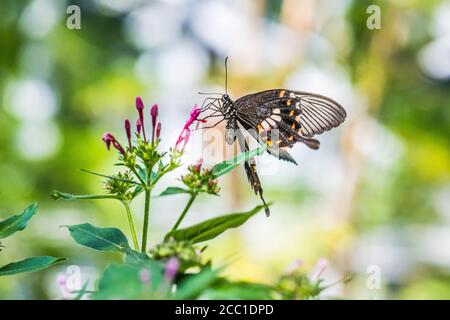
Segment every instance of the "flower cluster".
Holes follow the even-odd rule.
[[[343,279],[331,284],[323,285],[323,281],[322,276],[329,263],[327,259],[321,258],[317,262],[313,272],[309,275],[305,274],[301,269],[303,262],[299,260],[294,261],[288,268],[283,276],[280,277],[275,287],[278,295],[278,298],[291,300],[294,299],[313,299],[318,298],[322,291],[336,284],[341,282],[345,283],[351,280],[351,276],[346,275]]]
[[[150,110],[152,128],[151,133],[151,139],[147,139],[144,118],[144,104],[141,98],[137,96],[136,101],[136,108],[138,112],[138,117],[135,123],[135,133],[137,140],[137,144],[133,145],[132,140],[131,123],[129,119],[124,120],[124,127],[127,139],[127,146],[125,147],[116,139],[112,133],[108,132],[105,133],[102,138],[106,145],[109,151],[112,145],[120,154],[125,165],[130,168],[135,166],[136,162],[136,156],[142,159],[147,168],[159,160],[159,157],[156,151],[156,147],[160,139],[161,127],[161,123],[157,121],[158,113],[158,105],[154,104]]]
[[[302,299],[310,299],[318,297],[319,295],[324,289],[321,285],[322,281],[320,277],[326,267],[327,262],[324,260],[320,260],[317,265],[313,275],[309,276],[301,271],[301,267],[304,263],[300,260],[296,260],[289,266],[284,275],[280,277],[276,285],[277,292],[280,296],[278,298],[293,300]]]
[[[191,242],[187,241],[176,241],[171,239],[167,241],[157,245],[150,251],[150,255],[153,259],[158,260],[168,261],[171,259],[176,258],[179,262],[179,271],[183,272],[187,269],[193,267],[200,267],[205,265],[201,258],[202,249],[198,250],[193,246]]]
[[[210,194],[217,195],[221,189],[218,186],[218,180],[214,177],[212,169],[202,168],[202,160],[199,160],[196,164],[189,166],[188,169],[189,173],[181,177],[181,181],[194,193],[198,193],[203,192]]]
[[[132,182],[133,176],[129,170],[124,172],[119,172],[116,174],[111,176],[111,178],[107,179],[105,183],[105,189],[108,194],[116,195],[119,199],[126,200],[131,200],[135,193],[135,186]]]

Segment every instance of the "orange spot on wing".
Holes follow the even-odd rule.
[[[258,133],[260,133],[265,130],[264,129],[262,126],[263,125],[258,124],[260,125],[257,125]]]

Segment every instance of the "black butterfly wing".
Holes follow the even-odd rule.
[[[311,137],[315,135],[320,134],[338,126],[345,121],[347,115],[345,109],[337,102],[325,96],[303,92],[293,92],[287,93],[292,96],[297,100],[299,100],[301,113],[299,118],[302,125],[302,135],[306,137]]]
[[[290,148],[297,142],[301,142],[313,149],[318,149],[320,145],[319,141],[312,138],[315,134],[320,134],[340,125],[346,119],[346,112],[342,106],[330,98],[312,93],[279,89],[274,89],[248,95],[238,99],[235,103],[237,118],[242,124],[259,142],[267,145],[268,152],[288,161],[295,162],[285,149]]]
[[[246,126],[242,124],[242,125],[253,138],[261,143],[264,143],[264,138],[267,149],[266,148],[267,152],[272,155],[283,160],[293,163],[297,165],[297,163],[295,160],[289,153],[285,148],[279,147],[281,148],[275,148],[271,146],[273,145],[269,145],[270,143],[271,142],[267,143],[267,139],[272,140],[272,136],[266,137],[266,135],[262,134],[263,135],[258,134],[257,131],[252,128],[253,127]]]
[[[263,196],[263,192],[262,188],[256,169],[256,165],[253,159],[249,160],[250,161],[245,161],[244,166],[246,173],[248,179],[255,194],[259,194],[262,201],[264,205],[266,216],[270,216],[270,211],[268,206]],[[242,153],[243,152],[249,151],[249,147],[247,142],[241,130],[239,129],[235,131],[235,133]]]

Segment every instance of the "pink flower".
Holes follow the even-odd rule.
[[[180,264],[177,258],[173,257],[166,262],[164,276],[167,280],[172,281],[175,277],[177,273],[180,266]]]
[[[143,137],[146,142],[146,137],[144,123],[144,117],[143,113],[144,105],[142,100],[140,97],[136,97],[136,109],[138,110],[139,118],[142,129]]]
[[[190,116],[190,117],[185,124],[179,136],[175,145],[175,150],[181,152],[183,152],[186,145],[189,139],[191,131],[190,132],[190,127],[195,121],[206,122],[206,120],[202,120],[198,119],[199,116],[201,112],[201,110],[196,104],[191,111]],[[180,144],[184,142],[182,145]]]
[[[126,153],[124,149],[111,133],[107,132],[103,135],[102,139],[105,143],[107,147],[108,150],[110,150],[111,143],[123,156],[126,156]]]

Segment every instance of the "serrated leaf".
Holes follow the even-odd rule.
[[[235,228],[241,225],[258,212],[265,206],[261,205],[247,212],[229,214],[210,219],[195,225],[182,229],[170,232],[165,236],[164,241],[166,241],[171,238],[177,241],[191,241],[194,243],[200,242],[212,239],[216,237],[225,231],[231,228]]]
[[[159,196],[164,196],[178,194],[190,194],[191,192],[190,190],[178,187],[168,187],[167,189],[162,192]]]
[[[50,266],[61,262],[67,260],[66,258],[57,258],[50,256],[41,256],[37,257],[33,257],[20,261],[11,263],[0,268],[0,276],[12,275],[14,274],[38,271],[50,267]]]
[[[96,227],[88,223],[83,224],[65,226],[70,232],[72,237],[78,244],[95,249],[96,250],[102,251],[121,252],[125,254],[131,249],[125,236],[118,228],[102,228]]]
[[[14,233],[25,229],[29,221],[32,217],[37,211],[37,205],[38,204],[34,203],[28,207],[20,214],[12,216],[0,222],[0,239],[8,237]]]
[[[246,161],[255,157],[256,156],[261,155],[266,150],[266,146],[260,146],[258,148],[241,153],[235,157],[217,164],[213,167],[213,174],[216,178],[221,176],[227,173]]]

